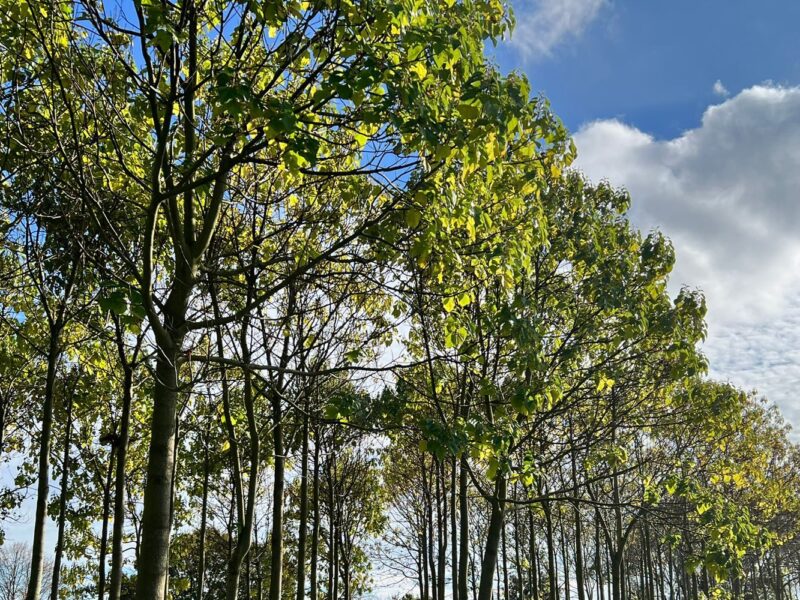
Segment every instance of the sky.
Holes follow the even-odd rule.
[[[704,345],[714,377],[760,393],[778,404],[800,440],[800,404],[794,400],[794,389],[800,382],[800,41],[796,26],[800,19],[800,3],[792,0],[675,0],[665,2],[634,0],[511,0],[517,23],[513,36],[489,51],[502,70],[525,72],[534,90],[548,97],[553,108],[574,135],[578,150],[577,168],[594,182],[606,180],[631,192],[631,221],[645,232],[657,228],[672,239],[678,257],[671,281],[673,294],[683,286],[701,289],[708,299],[708,338]]]

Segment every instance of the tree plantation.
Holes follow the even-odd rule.
[[[514,16],[496,0],[0,0],[0,299],[0,510],[5,542],[0,548],[0,599],[192,599],[347,600],[372,596],[430,600],[695,600],[706,598],[789,600],[800,592],[800,453],[777,409],[753,395],[705,377],[705,299],[687,288],[672,299],[666,287],[675,256],[668,238],[631,227],[626,192],[587,181],[570,167],[576,151],[563,125],[521,74],[504,74],[484,57],[484,48],[508,35]]]

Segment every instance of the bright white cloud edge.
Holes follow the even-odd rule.
[[[800,406],[795,406],[794,391],[800,382],[800,87],[785,87],[768,84],[751,87],[705,111],[700,126],[672,139],[661,140],[618,120],[601,120],[584,125],[575,136],[579,155],[576,166],[594,181],[607,180],[613,185],[626,188],[632,195],[631,219],[642,230],[660,229],[674,241],[678,260],[671,281],[673,291],[684,285],[703,289],[709,303],[709,338],[704,347],[712,366],[712,374],[749,389],[756,388],[780,406],[789,421],[800,427]]]
[[[553,49],[566,39],[579,37],[590,23],[595,20],[603,7],[608,4],[608,0],[518,0],[513,3],[517,24],[511,38],[511,45],[519,51],[525,59],[534,59],[550,55]]]

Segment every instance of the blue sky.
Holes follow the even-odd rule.
[[[579,156],[576,166],[594,181],[605,179],[632,192],[631,220],[644,231],[659,229],[672,238],[678,257],[670,285],[675,293],[683,285],[703,289],[709,302],[709,336],[704,348],[710,360],[712,376],[758,391],[777,403],[800,435],[800,404],[794,399],[800,379],[800,38],[800,4],[794,0],[705,0],[660,2],[644,0],[513,0],[518,25],[514,37],[490,52],[502,69],[526,72],[534,90],[544,93],[575,136]]]
[[[519,69],[527,73],[534,87],[550,98],[558,114],[573,131],[593,119],[617,117],[659,136],[673,136],[698,124],[705,107],[716,98],[711,88],[718,79],[732,92],[766,81],[789,85],[800,83],[800,38],[796,29],[800,19],[800,3],[793,0],[673,0],[666,2],[651,0],[515,0],[511,1],[519,24],[510,44],[502,44],[493,54],[503,70]],[[551,18],[537,17],[545,13]]]

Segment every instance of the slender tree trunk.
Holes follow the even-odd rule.
[[[561,538],[562,552],[562,559],[564,579],[564,596],[565,600],[570,600],[571,596],[571,587],[569,561],[568,542],[564,528],[564,516],[562,515],[559,519],[559,525]]]
[[[477,600],[478,588],[478,583],[476,580],[476,572],[475,565],[476,561],[475,557],[471,555],[470,558],[470,570],[471,584],[472,596],[473,600]]]
[[[47,360],[47,370],[42,418],[42,428],[39,453],[37,498],[31,556],[31,565],[26,596],[26,600],[39,600],[43,581],[44,553],[44,542],[50,483],[50,454],[53,418],[56,372],[61,351],[60,346],[61,324],[51,324],[50,329],[50,339]]]
[[[674,570],[672,550],[671,544],[666,544],[666,554],[665,558],[666,562],[662,567],[665,581],[665,587],[662,600],[676,600],[676,594],[673,570]],[[742,583],[746,581],[746,576]]]
[[[57,600],[60,583],[60,574],[64,547],[67,501],[69,485],[70,465],[70,456],[73,400],[71,395],[67,400],[66,413],[66,423],[64,439],[64,449],[62,461],[62,471],[61,488],[59,500],[59,509],[57,542],[54,556],[53,571],[51,583],[51,600]],[[106,518],[104,524],[108,523]]]
[[[283,420],[281,399],[279,393],[273,393],[271,400],[274,426],[273,431],[274,465],[273,510],[273,516],[271,539],[271,552],[270,575],[269,600],[281,600],[282,593],[283,555],[283,506],[285,478],[285,457],[283,441]]]
[[[574,516],[575,516],[575,572],[578,600],[586,600],[586,595],[584,569],[584,564],[582,530],[581,514],[578,505],[576,504]]]
[[[502,529],[501,541],[502,561],[503,587],[503,597],[508,600],[509,590],[508,561],[507,554],[507,529],[504,522]]]
[[[528,510],[529,541],[529,559],[530,567],[529,583],[531,590],[531,596],[533,600],[539,600],[538,555],[534,524],[533,510]]]
[[[518,600],[522,600],[524,597],[524,579],[522,571],[520,547],[520,528],[519,511],[517,508],[514,512],[514,541],[515,563],[515,567],[517,590],[517,596]],[[515,498],[516,496],[516,488],[515,490]]]
[[[203,482],[201,506],[201,519],[199,537],[198,572],[199,570],[197,600],[203,600],[204,596],[206,564],[206,543],[208,504],[208,492],[210,473],[209,455],[208,446],[208,429],[204,438],[203,461]]]
[[[314,437],[314,464],[312,494],[313,514],[310,565],[310,600],[317,600],[318,594],[318,568],[317,564],[319,548],[320,522],[319,483],[319,452],[320,448],[319,431],[317,427]]]
[[[498,557],[498,548],[504,523],[504,518],[506,494],[506,475],[498,474],[495,486],[495,494],[491,501],[491,509],[485,549],[482,561],[478,596],[478,600],[491,600],[492,584]]]
[[[468,487],[468,474],[467,457],[464,453],[460,460],[459,487],[459,512],[460,526],[459,539],[460,543],[459,554],[459,591],[458,600],[468,600],[468,572],[469,550],[469,510]]]
[[[419,515],[421,536],[420,541],[421,549],[422,553],[423,569],[424,591],[422,600],[429,600],[430,594],[429,554],[428,533],[427,510],[426,494],[423,490],[422,497],[422,504]],[[423,488],[424,486],[424,477],[423,479]]]
[[[351,581],[350,566],[349,560],[344,562],[344,575],[343,579],[344,587],[344,600],[351,600]]]
[[[120,418],[120,430],[116,442],[117,454],[114,487],[114,518],[112,534],[112,558],[109,600],[120,600],[121,595],[123,554],[123,542],[125,519],[126,489],[126,460],[129,441],[129,429],[132,395],[133,369],[126,365],[124,369],[122,412]],[[124,348],[120,347],[120,352],[124,352]]]
[[[548,574],[549,600],[557,600],[558,596],[558,587],[556,575],[556,570],[555,549],[551,507],[549,501],[545,500],[542,504],[545,518],[546,530],[546,539],[548,563]]]
[[[98,599],[103,600],[105,596],[106,578],[106,568],[108,544],[108,536],[109,520],[111,509],[111,491],[114,468],[116,448],[113,445],[110,452],[108,470],[104,488],[103,505],[101,540],[99,556],[98,595]]]
[[[340,549],[339,538],[338,515],[334,518],[332,546],[333,548],[332,578],[332,599],[338,600],[339,594],[338,595],[340,576]]]
[[[451,576],[452,600],[458,600],[459,596],[459,554],[457,533],[457,460],[454,456],[451,463],[451,474],[450,489],[451,493],[450,510],[451,546]]]
[[[579,501],[576,499],[574,503],[575,535],[575,572],[578,600],[585,600],[586,595],[585,586],[582,529],[582,521]],[[573,490],[576,497],[578,494],[578,485],[577,470],[575,450],[571,450],[571,465]],[[569,428],[572,429],[571,423]]]
[[[255,506],[257,499],[260,456],[260,447],[258,427],[253,401],[252,374],[248,369],[244,369],[243,397],[247,418],[249,441],[249,467],[247,494],[245,498],[244,511],[238,523],[237,531],[238,535],[237,541],[232,558],[229,563],[227,587],[227,600],[237,600],[239,593],[239,583],[242,567],[247,559],[251,548],[255,514]],[[249,363],[250,355],[246,340],[246,325],[243,325],[242,342],[242,356],[245,364]],[[281,527],[282,525],[283,471],[283,462],[280,469]],[[283,456],[282,440],[279,453]],[[282,562],[282,541],[281,539],[280,556]],[[277,478],[274,486],[279,487]],[[276,478],[278,473],[276,460]],[[282,563],[278,569],[282,572]],[[280,580],[276,584],[280,588]]]
[[[595,517],[595,565],[598,590],[599,600],[605,600],[605,581],[603,573],[603,555],[601,547],[600,517],[596,510]]]
[[[438,595],[439,590],[437,577],[435,556],[434,552],[435,530],[433,524],[433,513],[432,482],[428,476],[428,472],[425,458],[423,455],[422,477],[426,519],[427,521],[427,540],[428,566],[430,574],[430,589],[433,600],[439,600]]]
[[[309,418],[308,413],[309,405],[306,400],[305,407],[305,413],[303,419],[301,470],[300,506],[298,544],[297,573],[297,592],[296,596],[297,600],[304,600],[305,594],[306,552],[307,525],[308,515],[308,470],[309,448]]]
[[[420,600],[425,600],[426,594],[423,577],[423,557],[422,548],[420,544],[418,544],[417,549],[417,572],[418,578],[419,596]]]
[[[655,595],[655,577],[652,556],[652,552],[649,528],[649,524],[646,519],[644,522],[644,549],[645,565],[648,581],[648,587],[647,591],[650,600],[656,600]]]
[[[331,453],[329,453],[326,463],[326,474],[328,498],[328,544],[328,583],[327,588],[329,600],[333,600],[337,597],[334,589],[335,585],[336,573],[335,541],[336,537],[335,524],[335,512],[333,485],[333,481],[331,460]]]
[[[437,596],[440,600],[444,600],[446,587],[446,563],[447,541],[447,499],[446,480],[444,476],[444,463],[436,458],[434,465],[435,466],[436,486],[436,495],[438,544],[437,551],[438,562],[437,567],[437,571],[439,575]]]

